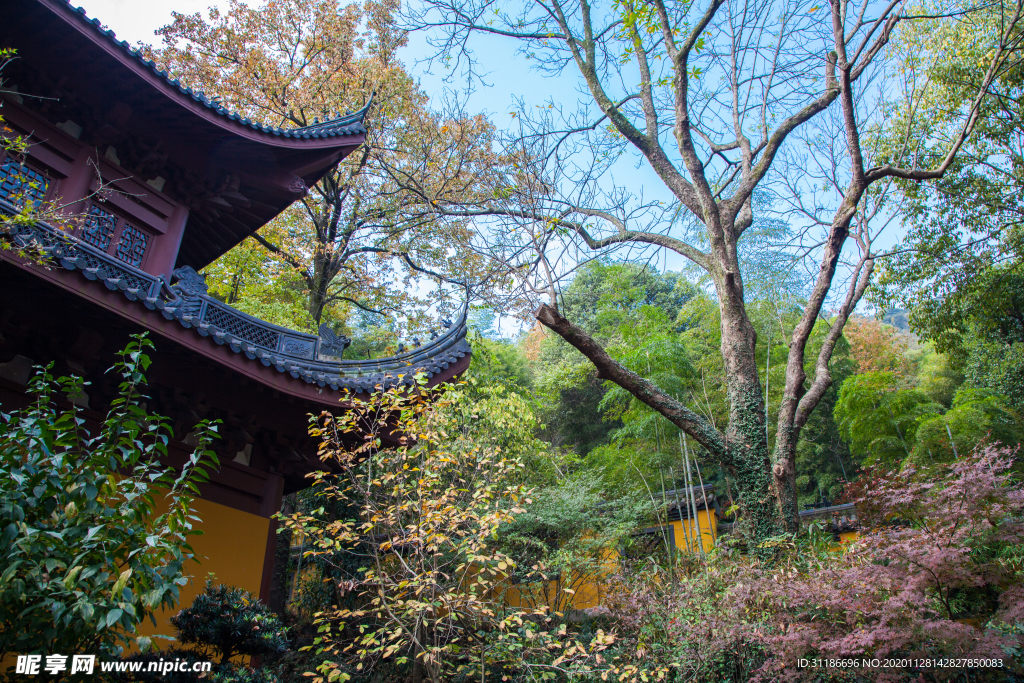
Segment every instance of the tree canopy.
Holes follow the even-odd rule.
[[[992,99],[993,83],[1013,70],[1020,36],[1021,6],[1002,3],[983,14],[918,11],[907,2],[816,5],[755,0],[716,0],[700,5],[657,1],[651,4],[573,5],[554,0],[497,7],[480,0],[430,0],[407,10],[407,25],[426,30],[437,56],[472,80],[477,77],[476,40],[507,40],[543,74],[574,80],[582,93],[575,106],[553,101],[546,108],[523,101],[515,113],[522,123],[505,140],[519,172],[509,189],[483,207],[440,206],[441,215],[487,217],[503,227],[489,246],[528,295],[547,298],[536,318],[589,358],[601,377],[617,384],[691,436],[733,476],[754,540],[797,527],[796,456],[801,432],[832,385],[831,361],[847,321],[863,298],[881,252],[877,238],[891,222],[895,182],[939,179],[948,171]],[[674,250],[706,276],[718,309],[728,420],[718,425],[647,375],[621,364],[558,301],[566,270],[586,259],[586,251],[641,253],[652,247]],[[780,332],[788,338],[782,396],[772,447],[757,352],[758,336],[746,298],[757,271],[746,236],[779,230],[777,219],[798,219],[799,234],[788,239],[789,259],[805,268],[805,283],[795,320]],[[981,76],[962,90],[943,127],[929,125],[917,108],[920,98],[938,98],[924,76],[941,59],[921,60],[907,48],[904,31],[919,35],[936,27],[955,34],[981,59]],[[641,165],[659,179],[657,189],[644,192],[614,179],[623,162]],[[886,143],[875,133],[896,121],[907,123]],[[811,354],[811,341],[823,316],[831,321]],[[988,22],[993,30],[975,30],[977,22]],[[898,92],[900,74],[910,74]]]
[[[427,98],[396,55],[408,38],[395,24],[396,2],[340,3],[335,0],[274,0],[256,7],[234,0],[223,10],[211,9],[207,16],[174,14],[174,22],[159,30],[164,47],[150,50],[150,55],[188,85],[203,90],[243,116],[277,126],[306,126],[368,105],[366,142],[281,216],[208,269],[215,292],[242,309],[300,328],[313,329],[327,317],[344,328],[352,311],[414,315],[442,297],[442,308],[456,305],[442,293],[417,294],[417,282],[429,272],[432,280],[481,280],[482,262],[469,245],[473,227],[465,220],[439,220],[427,210],[425,196],[470,202],[481,187],[480,179],[497,161],[492,148],[494,129],[484,116],[470,116],[454,107],[447,114],[430,109]]]

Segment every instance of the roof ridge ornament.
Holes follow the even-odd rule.
[[[203,297],[208,296],[208,288],[205,275],[198,273],[190,266],[182,266],[172,271],[172,276],[178,280],[169,288],[179,297],[181,304],[177,307],[182,315],[194,315],[198,314],[202,306]]]
[[[328,323],[322,323],[318,329],[320,341],[319,347],[321,355],[334,356],[332,357],[342,358],[344,350],[351,345],[351,341],[346,335],[338,335],[333,331]]]
[[[287,130],[292,133],[309,134],[330,134],[338,128],[349,126],[355,123],[361,123],[373,104],[376,94],[374,89],[365,105],[360,109],[354,112],[321,121],[315,116],[313,124],[306,126],[289,129]]]

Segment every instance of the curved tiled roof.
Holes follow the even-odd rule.
[[[423,371],[429,381],[472,353],[466,338],[468,307],[456,322],[424,344],[388,357],[369,360],[336,360],[323,356],[330,340],[275,325],[246,314],[207,295],[202,278],[189,268],[176,270],[177,283],[171,285],[161,276],[147,273],[94,248],[42,222],[32,225],[15,225],[13,239],[20,248],[32,247],[48,255],[51,261],[70,271],[78,271],[88,280],[94,281],[151,310],[160,310],[165,318],[178,321],[181,326],[266,366],[311,384],[359,393],[372,393],[378,387],[388,388],[415,384],[414,373]],[[0,199],[0,211],[15,212],[14,207]]]
[[[253,121],[227,109],[219,101],[209,98],[202,92],[187,87],[167,72],[160,69],[154,61],[146,59],[141,50],[132,47],[127,41],[119,40],[112,30],[105,29],[99,19],[88,17],[84,8],[74,6],[69,0],[65,0],[69,9],[78,17],[81,24],[91,31],[97,40],[106,42],[120,51],[129,59],[136,62],[169,85],[212,111],[228,120],[256,131],[280,137],[302,139],[318,139],[361,134],[367,133],[362,122],[372,103],[372,97],[362,109],[321,122],[318,121],[309,126],[293,128],[285,128],[269,126]]]

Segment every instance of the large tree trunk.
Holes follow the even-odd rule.
[[[847,198],[835,215],[826,244],[818,275],[802,316],[794,328],[790,339],[783,397],[780,404],[775,447],[772,457],[772,472],[780,510],[788,531],[796,533],[799,529],[795,467],[796,453],[800,432],[832,382],[829,362],[846,322],[863,296],[873,271],[874,260],[869,251],[864,254],[854,270],[852,282],[843,303],[836,312],[830,328],[824,336],[815,367],[815,375],[809,389],[804,368],[808,343],[821,314],[835,276],[843,246],[849,236],[850,225],[860,198],[868,186],[855,180],[847,191]]]
[[[723,463],[733,476],[751,542],[756,546],[764,539],[776,535],[782,531],[773,483],[767,440],[763,392],[759,377],[755,354],[757,334],[746,312],[742,299],[742,286],[737,276],[729,273],[719,288],[721,323],[721,354],[724,362],[729,408],[729,422],[725,435],[729,461]]]
[[[797,498],[796,475],[795,462],[799,431],[790,425],[787,429],[791,434],[785,440],[786,451],[775,451],[772,455],[772,462],[771,471],[774,490],[783,527],[788,533],[795,533],[799,531],[799,507]]]
[[[309,284],[308,305],[307,309],[316,327],[320,325],[326,303],[327,290],[330,283],[330,277],[328,273],[328,264],[323,254],[317,253],[313,259],[313,274]],[[319,245],[321,249],[324,245]]]

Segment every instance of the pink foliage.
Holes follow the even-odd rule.
[[[1024,489],[1011,477],[1012,451],[989,446],[955,462],[943,473],[924,480],[918,472],[906,470],[877,477],[857,502],[871,523],[858,540],[839,549],[817,550],[799,545],[773,565],[727,555],[655,601],[649,595],[634,597],[637,623],[651,623],[655,609],[678,616],[664,625],[679,667],[690,670],[695,680],[715,680],[695,670],[700,659],[710,659],[715,652],[737,654],[739,645],[761,656],[750,680],[821,680],[825,669],[797,668],[798,659],[953,658],[1001,659],[1013,667],[1012,654],[1021,648],[1024,602],[1019,549],[1024,539]],[[861,680],[891,681],[952,680],[963,675],[963,669],[898,667],[856,671]],[[1005,670],[975,671],[973,680],[1003,680]],[[848,671],[832,670],[841,679]]]
[[[771,616],[771,632],[759,634],[772,655],[761,672],[771,678],[796,680],[806,673],[792,666],[800,658],[953,657],[1007,659],[1006,649],[1019,647],[1018,639],[991,626],[1020,619],[1020,580],[1009,564],[999,561],[999,549],[1024,541],[1024,491],[1010,479],[1011,451],[990,447],[955,462],[939,479],[923,480],[911,469],[891,473],[857,503],[875,512],[875,527],[863,530],[861,538],[833,560],[803,571],[760,570],[756,579],[730,592],[737,610],[756,608]],[[874,680],[906,680],[909,670],[879,670]]]

